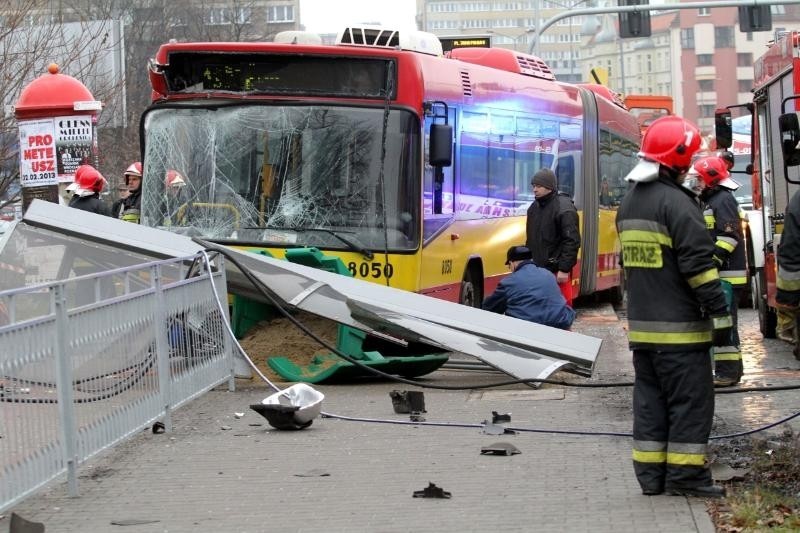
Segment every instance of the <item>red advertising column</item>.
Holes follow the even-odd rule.
[[[95,101],[90,91],[77,79],[60,73],[57,65],[51,64],[48,68],[49,73],[41,76],[29,84],[23,89],[15,106],[15,114],[18,124],[20,145],[20,182],[22,189],[23,212],[34,198],[59,203],[59,185],[62,189],[72,182],[75,171],[80,164],[94,164],[97,158],[96,135],[97,115],[102,106],[101,102]]]

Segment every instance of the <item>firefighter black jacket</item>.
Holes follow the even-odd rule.
[[[780,304],[795,307],[800,303],[800,191],[794,193],[786,209],[783,229],[777,252],[778,272],[776,301]]]
[[[628,295],[629,342],[631,349],[670,351],[702,350],[710,348],[712,339],[712,317],[724,317],[729,313],[713,257],[715,247],[708,232],[699,207],[691,194],[675,182],[662,167],[662,174],[653,181],[636,183],[623,200],[617,214],[617,226],[622,246],[622,258]]]
[[[747,283],[745,247],[743,240],[742,219],[738,203],[730,190],[721,187],[712,191],[705,201],[704,217],[707,226],[715,245],[714,257],[719,269],[720,278],[727,281],[735,287],[744,287]]]

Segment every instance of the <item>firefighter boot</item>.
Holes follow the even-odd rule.
[[[671,495],[682,496],[690,496],[704,498],[720,498],[725,497],[726,493],[725,488],[717,485],[706,485],[708,486],[703,486],[687,488],[676,488],[669,491]]]

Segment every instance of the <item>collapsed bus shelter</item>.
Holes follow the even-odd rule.
[[[0,490],[0,509],[8,508],[61,474],[67,473],[70,492],[77,495],[77,467],[96,453],[118,443],[159,419],[170,430],[170,411],[212,388],[245,373],[244,359],[233,352],[225,292],[254,296],[256,292],[234,262],[251,272],[284,307],[306,311],[399,343],[419,342],[470,355],[518,379],[544,379],[559,368],[590,375],[600,347],[600,339],[546,327],[268,257],[192,240],[187,237],[37,200],[32,203],[23,219],[0,238],[0,357],[0,393],[5,434],[0,442],[0,467],[5,473]]]
[[[590,375],[602,340],[580,334],[568,332],[452,303],[319,270],[313,268],[210,243],[196,242],[189,237],[151,228],[147,228],[44,202],[34,202],[21,224],[76,237],[82,240],[118,248],[122,254],[135,254],[151,259],[175,258],[195,254],[205,249],[223,251],[253,273],[273,295],[289,309],[300,309],[384,338],[393,339],[400,344],[411,341],[423,343],[476,357],[489,365],[518,379],[544,379],[559,368]],[[229,293],[261,298],[253,286],[231,262],[225,262]]]

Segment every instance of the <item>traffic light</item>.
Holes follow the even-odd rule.
[[[769,5],[760,5],[756,6],[740,6],[738,9],[739,22],[740,26],[740,31],[745,32],[771,31],[772,27],[771,20],[771,9]]]
[[[618,14],[619,18],[619,32],[621,38],[632,38],[649,37],[651,34],[651,27],[649,11],[641,11],[639,12],[621,12]],[[647,5],[650,0],[618,0],[618,6],[641,5]]]

